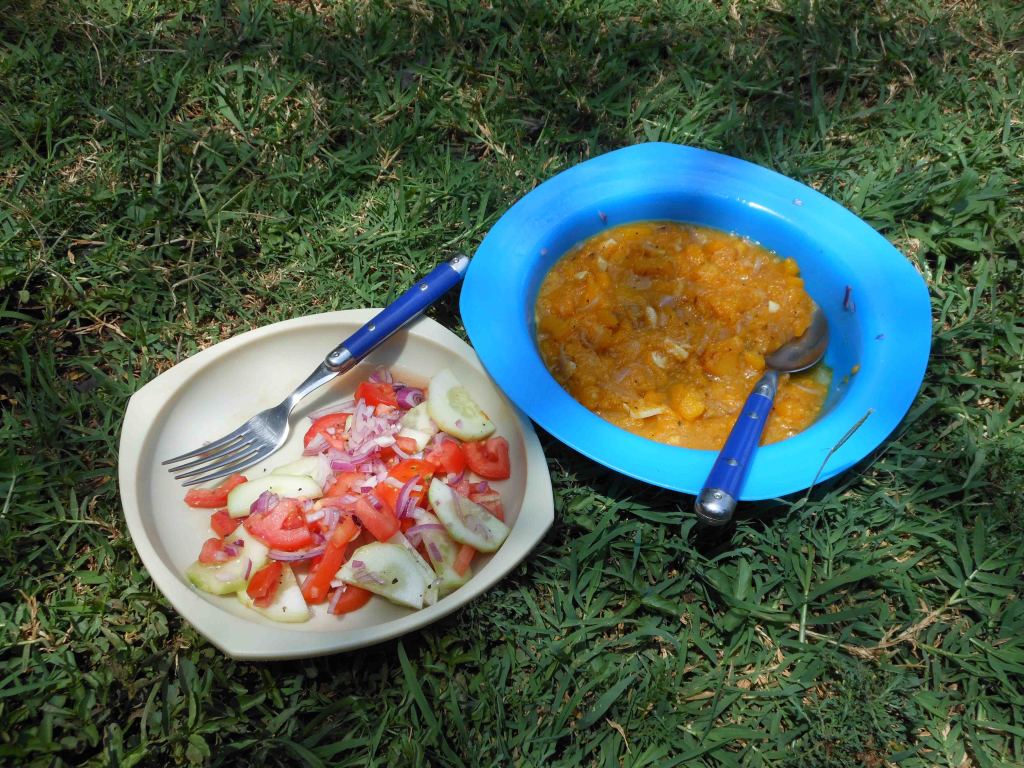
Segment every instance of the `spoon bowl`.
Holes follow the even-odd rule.
[[[712,525],[724,525],[732,518],[742,486],[774,401],[780,373],[794,373],[810,369],[822,359],[828,346],[829,334],[828,322],[822,309],[816,305],[810,323],[804,333],[786,343],[765,358],[767,369],[747,399],[695,502],[695,510],[702,521]]]
[[[829,340],[828,322],[822,309],[815,305],[810,324],[803,334],[783,345],[765,358],[767,367],[781,373],[795,373],[809,369],[819,362],[825,354]]]

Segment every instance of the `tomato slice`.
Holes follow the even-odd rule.
[[[460,474],[466,468],[466,456],[461,445],[453,440],[447,439],[438,442],[424,455],[425,460],[429,461],[448,474]]]
[[[417,503],[423,498],[432,477],[436,470],[435,465],[425,460],[417,459],[407,459],[400,462],[389,470],[387,478],[374,488],[374,494],[394,513],[396,509],[398,498],[402,488],[409,480],[418,477],[420,489],[412,492],[411,497],[416,499]]]
[[[506,439],[502,437],[492,437],[484,441],[464,443],[463,448],[469,469],[481,477],[491,480],[502,480],[510,477],[509,445]]]
[[[379,382],[365,381],[358,386],[355,395],[356,400],[363,400],[368,406],[376,406],[380,405],[391,406],[397,408],[398,404],[396,393],[392,384],[385,382]]]
[[[342,614],[354,611],[362,607],[369,601],[373,593],[357,586],[347,585],[343,588],[345,590],[335,604],[332,611],[334,615]]]
[[[505,518],[501,496],[497,491],[490,490],[482,492],[471,492],[468,497],[472,501],[487,509],[492,515],[499,520],[504,521]]]
[[[302,593],[307,602],[313,604],[324,602],[330,591],[330,583],[343,563],[346,550],[348,543],[358,535],[359,527],[351,517],[345,517],[334,530],[318,563],[310,572],[302,587]]]
[[[404,453],[411,455],[419,452],[418,445],[415,439],[400,435],[395,437],[397,447]]]
[[[359,497],[356,501],[354,507],[354,513],[360,523],[379,541],[385,541],[389,539],[399,530],[400,526],[398,519],[387,509],[376,510],[365,497]]]
[[[204,542],[203,546],[198,558],[199,562],[204,564],[213,565],[222,563],[230,559],[231,555],[224,552],[225,542],[219,538],[210,538]]]
[[[363,478],[362,474],[355,472],[343,472],[338,474],[332,482],[326,489],[323,495],[325,497],[340,497],[349,493],[356,484]]]
[[[314,538],[306,524],[299,504],[296,500],[286,498],[280,500],[270,511],[259,515],[251,515],[244,520],[243,525],[253,535],[272,548],[288,551],[295,551],[310,545]]]
[[[328,414],[315,419],[303,437],[304,447],[308,447],[318,433],[323,432],[325,437],[333,444],[331,439],[333,435],[325,430],[333,429],[337,432],[343,431],[346,422],[350,414],[340,412],[336,413]]]
[[[247,481],[246,477],[240,474],[232,474],[214,489],[193,488],[187,492],[184,500],[187,505],[194,508],[217,508],[224,507],[227,503],[227,498],[230,491],[237,486]]]
[[[458,575],[464,575],[468,569],[472,561],[476,554],[476,550],[471,545],[462,544],[458,553],[453,568]]]
[[[210,524],[213,531],[220,536],[224,537],[234,532],[241,523],[241,518],[232,518],[226,508],[218,510],[212,514]]]
[[[281,584],[283,573],[283,564],[279,561],[272,561],[254,574],[246,588],[247,594],[254,600],[254,604],[259,607],[266,607],[271,604]]]

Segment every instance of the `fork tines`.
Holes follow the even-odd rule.
[[[201,447],[162,462],[163,465],[173,465],[169,469],[177,480],[187,480],[184,485],[188,486],[198,484],[229,475],[258,461],[273,450],[273,445],[268,451],[266,446],[260,443],[258,437],[247,432],[244,427]]]

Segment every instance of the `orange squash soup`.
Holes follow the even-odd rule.
[[[542,358],[557,381],[580,403],[603,418],[635,434],[670,445],[703,449],[721,448],[748,394],[765,369],[765,356],[808,328],[813,308],[794,260],[782,258],[751,241],[713,229],[664,221],[632,223],[611,228],[574,247],[550,270],[540,289],[536,307],[537,336]],[[813,423],[829,389],[830,372],[822,364],[805,373],[781,376],[775,403],[761,442],[770,443],[790,437]]]

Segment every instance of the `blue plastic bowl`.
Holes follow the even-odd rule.
[[[656,486],[696,494],[714,462],[715,452],[667,446],[632,434],[600,418],[572,398],[547,371],[537,348],[534,307],[540,284],[551,266],[571,247],[606,227],[639,220],[673,220],[708,226],[742,235],[798,262],[808,292],[826,313],[832,334],[825,361],[833,369],[833,384],[821,416],[810,428],[787,440],[758,449],[740,498],[765,499],[800,491],[819,479],[831,478],[861,460],[887,437],[907,412],[922,382],[930,347],[931,321],[927,287],[915,268],[874,229],[846,209],[805,185],[748,162],[704,150],[663,143],[651,143],[618,150],[584,162],[543,183],[509,209],[486,236],[468,270],[461,296],[461,311],[468,334],[486,369],[508,397],[548,433],[600,464]]]

